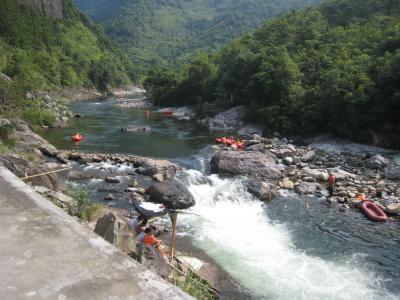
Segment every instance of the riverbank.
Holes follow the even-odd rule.
[[[373,196],[373,185],[378,183],[378,177],[385,180],[391,199],[396,200],[396,179],[386,180],[385,176],[397,160],[395,152],[353,144],[316,140],[307,146],[279,137],[266,138],[248,133],[243,135],[247,140],[245,151],[236,151],[227,147],[210,146],[215,139],[209,135],[188,153],[197,153],[192,163],[182,159],[186,154],[181,154],[174,162],[180,167],[194,168],[200,171],[184,170],[177,176],[195,196],[197,203],[193,210],[195,217],[184,216],[180,219],[184,225],[180,230],[186,239],[195,245],[193,253],[205,253],[212,257],[211,261],[230,273],[240,285],[250,289],[253,296],[250,269],[252,257],[259,257],[265,269],[259,269],[263,277],[268,278],[271,268],[280,274],[280,280],[286,281],[288,275],[276,266],[271,265],[264,253],[285,259],[282,253],[272,251],[267,244],[258,245],[247,255],[247,247],[240,245],[235,237],[238,232],[250,243],[242,229],[235,227],[242,214],[252,224],[258,235],[263,236],[270,232],[279,237],[277,241],[267,236],[263,237],[273,243],[280,243],[280,231],[273,227],[273,220],[259,214],[284,215],[283,221],[289,227],[293,225],[299,213],[305,217],[301,224],[319,220],[319,212],[323,209],[323,216],[331,221],[339,218],[344,223],[349,222],[355,233],[354,240],[349,241],[348,247],[353,248],[360,233],[363,240],[369,240],[374,249],[386,247],[373,229],[363,233],[358,232],[358,227],[381,228],[385,240],[391,241],[393,221],[385,225],[369,222],[351,203],[354,188],[367,188]],[[152,115],[150,119],[153,130],[149,133],[120,133],[121,124],[138,116],[137,122],[146,122],[142,112],[134,113],[108,108],[115,105],[115,101],[103,102],[96,101],[92,103],[81,103],[87,110],[83,119],[77,122],[77,126],[84,128],[82,121],[93,123],[94,117],[88,113],[95,114],[94,134],[86,128],[84,132],[87,138],[82,145],[72,145],[68,131],[57,131],[61,138],[66,140],[65,147],[76,150],[61,151],[52,159],[53,163],[60,163],[58,159],[74,158],[71,163],[79,173],[71,174],[72,187],[85,186],[93,192],[94,198],[108,206],[129,209],[129,200],[133,191],[140,196],[160,176],[144,176],[137,172],[141,166],[133,166],[138,157],[118,154],[118,152],[136,152],[137,143],[150,154],[159,153],[168,158],[170,154],[159,140],[152,137],[160,129],[160,137],[166,135],[170,140],[171,132],[176,135],[177,142],[172,140],[174,154],[179,153],[183,137],[192,146],[200,137],[186,135],[187,122],[175,122],[171,117]],[[326,173],[334,168],[339,181],[337,187],[344,196],[337,194],[331,201],[325,196]],[[387,163],[375,170],[367,166],[367,161],[380,152]],[[395,277],[396,272],[374,255],[396,257],[380,249],[379,254],[367,252]],[[106,148],[109,154],[94,154],[94,149],[104,149],[109,145],[98,141],[106,141],[118,148]],[[118,133],[124,141],[131,139],[126,150],[115,138]],[[283,252],[300,259],[300,255],[287,247],[285,242]],[[335,262],[333,269],[338,285],[343,284],[337,275],[339,268]],[[312,256],[306,259],[317,267],[326,267],[323,263],[319,264]],[[220,173],[221,177],[207,174],[210,160],[214,173]],[[133,189],[125,191],[130,184],[138,184],[140,193]],[[113,183],[104,180],[108,175],[121,182]],[[341,179],[347,173],[355,174],[356,178]],[[235,260],[228,263],[227,253],[233,253]],[[306,283],[298,285],[298,291],[308,288]],[[255,202],[249,192],[264,200]],[[99,130],[99,125],[104,123],[108,131]],[[223,237],[227,239],[223,246],[218,243]],[[340,226],[334,225],[335,230],[345,230]],[[83,173],[82,179],[72,179],[73,175],[80,177]],[[365,254],[365,247],[358,250]],[[303,244],[306,250],[311,246]],[[309,190],[300,195],[301,190]],[[340,203],[342,199],[350,203]],[[67,178],[69,171],[62,176]],[[329,252],[328,248],[319,251]],[[344,255],[337,255],[342,260]],[[299,236],[305,234],[300,231]]]
[[[76,202],[71,196],[71,192],[76,191],[85,185],[87,191],[91,192],[91,185],[96,182],[100,188],[95,193],[96,200],[100,196],[104,205],[100,214],[96,214],[94,219],[88,224],[92,229],[96,228],[103,217],[110,214],[118,215],[118,229],[114,238],[110,238],[109,233],[96,232],[111,242],[125,235],[130,237],[130,241],[126,241],[119,245],[126,253],[134,252],[136,241],[134,235],[128,233],[127,226],[129,220],[124,217],[131,208],[128,205],[130,199],[144,201],[147,196],[145,192],[153,183],[171,179],[182,168],[177,165],[165,160],[158,160],[130,155],[83,153],[72,151],[62,151],[58,150],[32,131],[25,124],[21,123],[12,135],[16,145],[14,149],[0,156],[0,162],[21,178],[33,176],[29,181],[36,191],[69,213],[76,211]],[[219,290],[222,284],[223,289],[236,299],[240,299],[238,288],[224,271],[217,267],[212,259],[195,247],[179,242],[181,240],[178,236],[176,257],[194,257],[201,256],[202,264],[202,270],[198,270],[213,287]],[[169,275],[165,273],[165,267],[162,271],[151,264],[147,267],[168,279]],[[112,207],[123,207],[124,214]],[[167,246],[169,246],[169,236],[164,236]],[[171,232],[170,225],[164,225]],[[184,249],[180,249],[180,245],[185,245]],[[61,172],[53,172],[61,169]],[[35,177],[40,174],[44,175]]]

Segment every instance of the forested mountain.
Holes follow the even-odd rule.
[[[166,0],[162,1],[156,0],[118,0],[114,1],[102,0],[75,0],[79,7],[95,20],[103,25],[107,34],[115,41],[122,45],[135,63],[146,66],[158,64],[166,64],[184,61],[197,50],[213,50],[219,48],[234,38],[261,25],[267,19],[289,10],[321,2],[321,0]]]
[[[231,43],[215,54],[201,55],[177,71],[173,69],[154,68],[150,73],[145,85],[154,102],[161,105],[188,104],[197,105],[199,114],[206,114],[237,105],[249,105],[248,120],[264,124],[270,129],[277,129],[281,132],[304,133],[326,132],[367,142],[373,141],[385,146],[400,147],[400,8],[399,0],[329,0],[318,8],[308,8],[268,21],[262,28]]]
[[[59,87],[95,87],[104,91],[109,86],[119,85],[130,82],[134,77],[133,65],[122,53],[116,45],[109,40],[98,26],[93,24],[90,20],[75,7],[72,0],[0,0],[0,72],[9,76],[25,90],[44,90]],[[0,80],[0,93],[2,88],[4,82]]]

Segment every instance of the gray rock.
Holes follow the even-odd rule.
[[[143,175],[152,177],[157,174],[161,174],[164,180],[172,178],[181,168],[177,165],[170,162],[166,160],[156,160],[144,158],[141,158],[137,160],[136,165],[140,165],[141,166],[137,169],[137,173]],[[158,179],[160,179],[160,175],[157,175]]]
[[[114,197],[112,193],[109,193],[109,194],[105,196],[104,200],[110,201],[114,200]]]
[[[301,195],[308,194],[314,194],[321,189],[320,185],[317,183],[305,182],[303,182],[301,183],[295,187],[295,192]]]
[[[167,181],[159,182],[155,183],[146,190],[146,192],[149,196],[149,201],[155,203],[163,204],[166,208],[173,209],[185,209],[190,207],[194,205],[195,201],[192,195],[184,185],[179,182],[175,180],[169,180]]]
[[[273,194],[271,190],[271,186],[268,183],[264,182],[257,181],[251,180],[249,180],[244,183],[247,189],[247,191],[251,194],[252,194],[261,200],[266,202],[272,200],[273,196]]]
[[[120,183],[121,181],[119,178],[110,176],[106,176],[104,180],[109,183]]]
[[[392,163],[386,168],[384,173],[385,177],[391,180],[395,180],[400,179],[400,165],[396,164],[397,163]]]
[[[277,157],[269,151],[262,152],[232,151],[220,151],[214,155],[211,161],[211,170],[215,173],[231,175],[247,175],[264,179],[277,179],[281,177],[281,172],[280,168],[276,163]]]
[[[243,121],[242,120],[245,115],[247,107],[243,106],[238,106],[225,111],[218,114],[213,118],[208,120],[208,126],[211,128],[221,128],[225,129],[230,128],[236,129],[242,126],[243,125]]]
[[[96,224],[94,231],[96,233],[112,244],[115,244],[116,239],[118,232],[118,224],[116,216],[112,213],[107,214],[109,215],[104,215],[103,217],[99,218]]]
[[[151,131],[151,127],[147,125],[142,125],[144,126],[138,125],[132,125],[127,127],[121,128],[122,133],[123,132],[131,133],[136,132],[149,132]]]
[[[26,158],[18,155],[12,154],[14,155],[4,155],[0,156],[0,162],[7,168],[17,176],[21,178],[23,177],[35,175],[45,173],[49,171],[42,162],[37,163]],[[56,174],[45,174],[47,175],[38,176],[31,179],[30,182],[35,186],[43,186],[48,188],[52,190],[58,190],[58,182]]]
[[[12,80],[10,76],[9,78],[9,76],[5,74],[0,72],[0,79],[2,80],[11,82]]]
[[[377,154],[367,160],[366,162],[366,166],[371,169],[382,169],[388,165],[389,164],[389,160],[388,160],[381,155],[379,154]]]
[[[45,194],[51,191],[51,190],[46,187],[40,186],[34,186],[34,190],[38,193],[41,194]]]
[[[301,159],[302,162],[308,162],[312,160],[312,158],[313,160],[316,154],[314,151],[311,150],[309,151],[302,156]]]
[[[285,165],[289,166],[293,164],[293,158],[291,157],[284,157],[282,160]]]
[[[67,179],[70,180],[83,180],[91,178],[88,174],[80,171],[70,171],[67,176]]]

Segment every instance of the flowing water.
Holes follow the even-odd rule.
[[[116,153],[126,153],[172,159],[188,168],[179,178],[195,196],[196,206],[191,209],[194,215],[183,215],[179,216],[180,229],[190,235],[195,245],[203,250],[234,278],[237,283],[256,299],[400,299],[400,224],[389,222],[383,224],[370,222],[358,211],[339,212],[335,207],[329,208],[318,198],[307,199],[292,195],[285,195],[267,204],[260,202],[245,191],[241,178],[228,179],[206,173],[209,153],[207,146],[213,139],[213,135],[206,130],[189,123],[181,122],[166,117],[154,115],[146,120],[141,112],[121,110],[114,107],[114,102],[110,100],[103,102],[81,102],[73,104],[73,109],[84,114],[85,118],[74,121],[70,128],[49,130],[43,135],[59,148]],[[148,124],[152,126],[152,133],[123,134],[118,129],[131,124]],[[87,138],[78,147],[70,142],[71,133],[79,129]],[[308,209],[305,201],[309,202]]]

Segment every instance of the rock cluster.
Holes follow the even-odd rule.
[[[399,186],[400,172],[400,164],[389,154],[370,153],[370,149],[364,153],[358,148],[356,153],[338,153],[322,150],[308,146],[296,146],[288,140],[275,138],[270,140],[261,138],[256,134],[246,142],[247,147],[242,151],[238,151],[225,147],[219,148],[211,160],[211,170],[215,173],[227,175],[244,175],[253,179],[252,184],[247,184],[248,191],[263,200],[271,200],[271,193],[273,194],[280,190],[289,190],[301,195],[310,195],[328,198],[328,194],[326,190],[329,173],[333,173],[337,180],[333,197],[328,199],[328,203],[340,203],[342,211],[352,205],[357,204],[353,197],[360,193],[365,193],[368,198],[378,202],[384,207],[392,203],[400,202],[400,190]],[[385,192],[388,196],[383,199],[377,197],[377,191]]]

